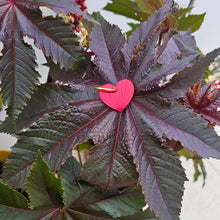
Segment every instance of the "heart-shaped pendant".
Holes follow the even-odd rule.
[[[119,81],[116,86],[115,86],[111,84],[106,84],[101,87],[101,88],[114,89],[118,91],[116,92],[112,92],[104,91],[100,90],[99,94],[102,101],[107,105],[113,109],[114,109],[118,111],[123,111],[127,106],[130,102],[133,96],[134,92],[134,86],[132,82],[129,80],[126,79]]]

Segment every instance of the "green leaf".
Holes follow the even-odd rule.
[[[117,219],[119,220],[158,220],[160,219],[156,217],[154,213],[149,209],[151,208],[147,208],[145,211],[141,211],[134,214],[135,215],[130,215],[125,217],[121,217]]]
[[[141,192],[140,186],[126,189],[121,192],[119,191],[105,192],[107,191],[101,191],[94,187],[82,181],[78,180],[81,172],[81,168],[79,164],[74,157],[69,157],[66,161],[61,167],[59,174],[61,175],[64,192],[64,206],[68,209],[72,216],[77,217],[77,212],[84,213],[96,213],[97,216],[110,217],[110,216],[114,218],[122,216],[126,216],[140,211],[145,204],[144,197]]]
[[[135,2],[134,2],[130,0],[112,0],[112,3],[108,3],[104,8],[104,10],[107,10],[115,13],[116,14],[122,15],[128,17],[126,18],[131,18],[140,21],[142,21],[147,19],[147,14],[138,8],[136,6]]]
[[[0,182],[0,191],[1,195],[0,200],[0,218],[10,220],[20,220],[21,217],[28,220],[51,219],[70,219],[74,218],[82,220],[87,219],[112,219],[123,216],[132,215],[140,212],[145,204],[144,198],[140,186],[126,189],[122,191],[117,190],[115,191],[102,191],[87,183],[77,180],[81,172],[81,168],[76,160],[72,157],[68,158],[64,165],[61,168],[60,173],[62,177],[62,182],[64,185],[64,197],[70,199],[64,204],[70,207],[65,206],[61,211],[61,204],[59,200],[62,200],[61,196],[62,192],[60,179],[56,179],[54,175],[49,170],[48,166],[43,160],[39,150],[37,157],[29,176],[27,178],[26,186],[29,197],[31,206],[36,210],[28,210],[28,205],[27,200],[24,196]]]
[[[194,159],[193,161],[194,169],[195,169],[194,176],[194,182],[198,180],[199,176],[202,176],[203,180],[203,186],[205,185],[206,175],[207,175],[205,167],[203,162],[202,159],[196,160],[198,159]]]
[[[40,210],[39,211],[35,210],[21,209],[11,207],[3,206],[0,205],[0,218],[3,220],[22,220],[20,219],[29,220],[37,220],[41,219],[48,220],[53,218],[43,218],[46,217],[53,217],[52,215],[56,214],[52,209]]]
[[[3,205],[7,206],[14,207],[22,209],[27,209],[28,207],[28,202],[26,198],[21,194],[11,188],[7,185],[3,183],[0,180],[0,207]],[[1,214],[0,216],[1,218]],[[1,208],[0,209],[1,211]]]
[[[136,29],[139,25],[140,24],[131,23],[127,23],[132,29],[126,33],[127,37],[128,38],[131,34],[132,32],[136,30]]]
[[[59,171],[59,173],[61,177],[62,184],[64,191],[64,206],[67,207],[74,203],[75,200],[79,197],[80,197],[81,192],[79,188],[80,184],[79,186],[78,180],[77,180],[81,173],[81,167],[80,165],[74,157],[68,157],[66,161],[61,167]]]
[[[190,15],[186,17],[183,17],[178,20],[178,30],[184,30],[191,29],[191,31],[192,33],[198,30],[203,22],[204,18],[206,13],[202,13],[204,14],[196,15]]]
[[[82,143],[78,144],[76,148],[73,149],[75,150],[79,150],[77,151],[81,152],[85,150],[89,150],[95,145],[92,139],[88,139],[87,141]]]
[[[141,187],[139,186],[137,187],[127,188],[121,192],[117,191],[113,192],[104,192],[97,190],[98,189],[92,191],[93,196],[91,196],[91,190],[88,191],[83,193],[82,194],[84,198],[85,202],[84,205],[81,201],[81,204],[76,203],[69,208],[69,210],[82,213],[96,213],[97,216],[117,218],[124,216],[132,215],[142,210],[142,209],[145,205],[144,197],[142,193],[141,192]],[[89,202],[85,200],[87,196],[87,198],[89,198],[93,197],[94,199],[96,196],[97,200],[96,201],[88,203]]]
[[[194,182],[198,180],[199,176],[202,176],[203,180],[203,186],[205,185],[206,175],[207,175],[205,167],[202,159],[195,151],[193,152],[184,147],[184,148],[178,151],[177,153],[179,156],[183,156],[187,159],[186,160],[192,159],[193,160],[194,172]]]
[[[137,5],[141,11],[145,12],[147,16],[147,17],[154,13],[157,10],[164,5],[165,5],[165,2],[162,0],[136,0]]]
[[[178,9],[176,13],[174,15],[177,19],[184,16],[192,10],[192,6],[191,8],[182,8]]]
[[[36,211],[28,210],[28,202],[26,198],[21,194],[8,186],[0,182],[0,219],[3,220],[19,220],[23,219],[28,220],[38,220],[42,218],[40,217],[46,216],[51,210]]]
[[[63,190],[61,184],[61,180],[56,178],[54,174],[50,172],[50,170],[48,166],[44,161],[41,155],[40,151],[38,151],[36,159],[34,164],[27,179],[25,186],[26,186],[27,192],[29,194],[31,206],[35,209],[38,209],[45,208],[43,209],[56,207],[62,205],[62,200]]]

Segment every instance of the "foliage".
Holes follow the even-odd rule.
[[[206,177],[207,175],[204,163],[202,159],[196,152],[192,152],[185,148],[182,148],[179,152],[178,150],[178,155],[183,156],[187,159],[187,160],[192,159],[194,168],[194,181],[197,181],[200,176],[203,178],[203,185],[201,186],[205,186]]]
[[[42,19],[42,13],[39,7],[46,4],[50,8],[51,8],[58,13],[63,12],[65,13],[76,12],[83,15],[84,13],[79,9],[78,5],[70,0],[58,1],[53,1],[52,5],[49,0],[41,1],[36,0],[34,1],[2,1],[0,8],[0,17],[1,27],[0,38],[4,46],[2,53],[4,53],[0,63],[1,79],[1,88],[3,96],[3,101],[8,107],[7,112],[13,123],[16,119],[30,98],[33,91],[39,83],[39,75],[35,70],[36,65],[34,52],[24,41],[24,35],[34,39],[36,46],[44,51],[45,55],[49,56],[62,67],[66,69],[71,69],[83,67],[84,59],[83,54],[79,45],[78,44],[78,38],[74,35],[70,24],[66,24],[64,20],[58,17],[54,18],[49,17]]]
[[[219,58],[214,61],[216,62],[213,62],[207,70],[205,74],[206,82],[209,82],[217,80],[220,81],[220,60]]]
[[[201,84],[201,82],[190,87],[186,94],[184,98],[184,102],[185,106],[192,109],[198,114],[199,114],[208,121],[212,126],[219,125],[220,125],[220,111],[218,111],[218,107],[220,106],[220,89],[217,82],[216,84],[216,81],[205,84],[202,88],[200,88]]]
[[[121,191],[118,190],[109,192],[104,192],[99,190],[93,186],[78,180],[78,178],[81,172],[81,168],[77,161],[72,157],[68,158],[65,164],[62,165],[59,173],[62,178],[57,178],[50,170],[48,166],[43,160],[39,151],[38,153],[35,162],[28,177],[25,184],[27,193],[27,198],[7,185],[0,182],[0,191],[1,195],[0,202],[0,213],[1,219],[19,219],[23,218],[27,220],[50,219],[110,219],[119,218],[125,216],[129,219],[132,216],[144,214],[145,219],[157,218],[150,211],[149,209],[141,212],[142,207],[145,205],[144,198],[140,191],[140,187],[129,188]]]
[[[173,20],[173,11],[177,10],[168,0],[150,13],[151,16],[133,31],[127,41],[118,26],[109,24],[98,12],[91,18],[79,9],[78,5],[69,0],[50,2],[46,0],[25,1],[8,1],[1,4],[1,25],[0,38],[4,45],[3,54],[0,65],[1,71],[3,102],[8,105],[8,117],[0,127],[3,132],[17,133],[18,141],[13,147],[2,174],[1,190],[5,192],[0,209],[3,219],[15,219],[18,215],[24,218],[67,219],[121,219],[154,218],[148,209],[143,213],[142,209],[146,202],[155,215],[162,219],[179,219],[182,197],[184,189],[185,173],[177,154],[170,144],[170,141],[178,142],[187,149],[204,158],[220,158],[220,141],[211,124],[220,119],[216,111],[218,103],[214,97],[219,97],[219,89],[212,90],[209,84],[199,90],[198,86],[191,86],[199,81],[210,64],[220,53],[220,48],[202,56],[198,53],[195,41],[190,32],[176,29]],[[46,4],[58,14],[63,13],[67,15],[78,13],[93,22],[93,28],[88,38],[89,43],[88,48],[79,45],[78,38],[74,34],[74,26],[66,21],[66,17],[43,17],[39,7]],[[105,104],[101,94],[108,87],[117,88],[118,83],[125,79],[134,86],[134,93],[124,110],[115,110]],[[32,48],[24,43],[23,39],[26,35],[34,39],[35,45],[43,50],[48,59],[50,70],[47,84],[38,85],[38,74],[35,70],[35,56]],[[89,158],[82,170],[74,159],[69,157],[72,153],[72,149],[81,149],[80,142],[89,147]],[[20,188],[28,194],[28,200],[13,190],[8,185],[14,188]],[[122,100],[126,99],[126,88],[114,92]],[[206,112],[207,118],[202,113],[210,107],[214,112]],[[211,94],[212,99],[207,100],[203,94]],[[17,199],[13,201],[5,200],[6,196]],[[106,96],[113,97],[114,93],[109,92]],[[198,96],[193,96],[194,87]],[[206,105],[196,105],[195,101],[201,103]],[[51,172],[58,172],[57,177]],[[98,92],[94,87],[101,89]]]
[[[112,0],[112,3],[108,3],[104,8],[104,10],[110,11],[116,14],[122,15],[140,22],[143,22],[157,10],[165,4],[165,2],[168,4],[172,4],[172,1],[168,0],[165,1],[161,0],[134,0],[136,1],[128,0]],[[170,13],[166,19],[163,23],[163,26],[165,30],[171,29],[186,30],[190,29],[192,33],[193,32],[197,31],[200,27],[205,17],[205,13],[198,15],[193,15],[189,14],[193,8],[189,7],[190,8],[183,8],[177,9],[173,8]],[[135,30],[138,24],[132,23],[128,23],[129,27],[130,25],[132,30],[126,33],[128,38],[130,36],[131,32]]]

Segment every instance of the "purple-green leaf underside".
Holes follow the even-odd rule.
[[[62,186],[61,183],[61,179],[55,177],[55,174],[51,173],[46,163],[42,159],[40,152],[38,150],[38,154],[32,169],[26,181],[26,190],[30,203],[28,208],[28,200],[20,193],[12,189],[8,186],[0,182],[0,190],[1,194],[0,201],[0,213],[1,219],[20,219],[21,217],[25,219],[61,219],[65,218],[72,219],[76,218],[81,220],[86,219],[114,219],[118,217],[133,215],[137,213],[142,214],[142,216],[153,216],[153,214],[149,212],[140,213],[145,203],[143,193],[142,195],[140,187],[128,188],[121,191],[118,190],[109,192],[108,191],[104,192],[89,184],[77,180],[80,169],[76,166],[78,162],[73,158],[69,158],[60,170],[62,181]],[[61,196],[64,190],[64,200],[73,196],[75,199],[67,207],[65,202],[61,211],[63,198]],[[67,186],[67,183],[74,187],[70,190]],[[75,174],[74,178],[68,174]]]

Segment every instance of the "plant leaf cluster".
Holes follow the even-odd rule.
[[[80,68],[84,62],[84,57],[81,48],[78,43],[78,38],[73,33],[71,25],[66,23],[63,19],[57,16],[56,18],[48,17],[42,19],[42,13],[39,7],[46,5],[57,13],[63,12],[66,13],[75,13],[84,14],[79,8],[77,4],[70,0],[58,1],[51,2],[46,0],[44,1],[21,1],[1,1],[0,6],[0,20],[1,26],[0,39],[3,44],[3,48],[2,52],[3,56],[1,60],[0,67],[1,75],[0,75],[2,99],[4,104],[8,106],[7,113],[10,117],[12,124],[14,124],[18,116],[30,98],[32,93],[39,83],[39,75],[35,68],[37,66],[35,61],[36,57],[32,48],[24,42],[24,37],[27,36],[35,40],[35,45],[42,50],[46,56],[50,56],[54,62],[58,62],[60,66],[69,69]]]
[[[123,0],[112,0],[112,2],[107,4],[104,8],[104,10],[110,11],[117,14],[133,19],[139,22],[145,21],[149,17],[157,10],[165,4],[173,4],[171,0],[134,0],[136,1],[128,0],[129,1]],[[167,19],[163,23],[164,30],[173,29],[171,28],[181,31],[190,29],[192,33],[193,32],[197,31],[200,27],[203,22],[205,15],[205,13],[197,15],[193,15],[189,14],[193,8],[177,8],[173,7]],[[133,31],[137,28],[139,24],[129,22],[128,24],[132,29],[126,33],[128,38]]]
[[[189,31],[178,31],[170,29],[165,35],[161,25],[167,20],[173,8],[169,1],[156,11],[132,33],[127,41],[118,27],[107,22],[98,14],[92,15],[96,21],[89,36],[89,48],[95,55],[91,57],[91,52],[83,51],[72,31],[72,27],[59,17],[42,18],[39,8],[43,3],[26,1],[7,1],[1,5],[2,9],[1,26],[7,23],[9,27],[5,33],[1,28],[0,36],[4,46],[1,62],[1,73],[3,100],[8,106],[8,118],[0,129],[12,132],[16,127],[18,141],[13,147],[2,174],[2,181],[14,188],[27,188],[32,209],[36,210],[48,207],[45,212],[49,219],[56,216],[69,215],[81,219],[92,219],[91,216],[77,217],[83,213],[96,213],[97,217],[114,218],[123,217],[123,209],[127,212],[135,206],[135,198],[127,198],[131,207],[119,209],[111,208],[111,204],[97,206],[96,201],[86,201],[90,198],[94,199],[97,195],[86,191],[86,186],[90,184],[103,190],[108,195],[117,190],[135,186],[140,183],[145,200],[156,215],[162,219],[179,219],[182,197],[184,189],[185,173],[177,154],[169,145],[164,145],[165,142],[172,141],[179,142],[190,151],[194,151],[201,157],[209,157],[220,158],[220,139],[206,120],[187,106],[179,105],[178,100],[184,97],[190,86],[200,80],[209,65],[220,53],[220,49],[216,49],[202,58],[199,54],[194,39]],[[115,111],[104,104],[99,96],[99,92],[93,88],[108,83],[115,84],[122,79],[128,79],[134,84],[135,90],[133,98],[123,112]],[[23,87],[30,87],[26,80],[38,79],[33,72],[26,71],[23,65],[27,65],[34,70],[35,57],[32,50],[23,41],[24,34],[34,38],[36,46],[41,47],[47,57],[52,81],[42,85],[33,84],[34,91],[28,92],[31,97],[20,100],[15,97],[16,91],[20,98],[27,97],[27,93]],[[67,174],[60,167],[72,153],[72,149],[77,148],[78,144],[92,138],[94,144],[89,153],[89,159],[85,164],[81,174]],[[54,1],[52,5],[45,0],[44,4],[58,12],[71,12],[75,9],[67,9],[71,1]],[[44,161],[34,164],[39,148],[52,173],[60,170],[61,180],[54,177],[45,166]],[[69,184],[70,179],[64,180],[66,176],[75,177],[86,185]],[[13,22],[9,24],[5,16],[10,10]],[[23,9],[24,23],[19,23],[19,14]],[[43,181],[45,185],[39,187],[37,180]],[[74,209],[66,209],[69,205],[75,203]],[[75,196],[83,196],[85,189],[85,197],[77,198],[77,206]],[[21,85],[16,89],[16,78]],[[27,209],[27,203],[23,203],[22,209]],[[16,100],[16,105],[6,100]],[[17,194],[7,188],[16,198]],[[12,45],[6,42],[11,38]],[[19,51],[26,54],[21,57]],[[74,190],[74,196],[68,197]],[[8,206],[14,206],[9,201]],[[26,77],[22,81],[21,75]],[[15,93],[10,93],[11,88]],[[36,170],[41,170],[38,175]]]
[[[51,172],[48,166],[44,161],[39,150],[34,164],[28,177],[25,184],[26,192],[25,196],[14,190],[4,183],[0,182],[0,190],[1,194],[0,201],[0,213],[1,219],[20,219],[22,218],[27,220],[52,219],[77,219],[81,220],[94,219],[123,219],[123,217],[134,219],[139,216],[143,215],[145,219],[157,219],[149,209],[142,211],[142,209],[145,204],[144,198],[140,191],[141,191],[140,187],[127,188],[127,189],[120,191],[119,190],[108,192],[104,192],[89,184],[78,180],[78,178],[81,172],[81,167],[74,157],[69,157],[61,167],[59,174],[62,178],[57,178],[55,174]]]
[[[201,83],[196,84],[190,87],[187,92],[184,98],[184,102],[185,106],[192,109],[198,114],[199,114],[208,121],[209,121],[212,126],[216,125],[220,125],[220,120],[219,122],[220,116],[220,111],[219,113],[218,108],[220,105],[220,89],[218,85],[219,84],[214,81],[209,83],[208,83],[201,87]]]

